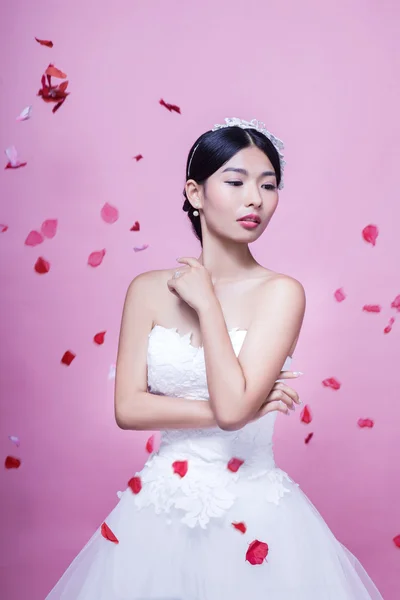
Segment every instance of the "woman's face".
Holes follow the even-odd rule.
[[[202,208],[207,227],[210,231],[214,231],[224,237],[245,242],[252,242],[261,235],[267,226],[277,207],[279,196],[274,168],[266,155],[257,146],[250,146],[238,152],[206,181],[202,190],[203,201]],[[260,217],[260,224],[241,222],[237,220],[251,213]]]

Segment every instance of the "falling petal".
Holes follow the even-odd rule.
[[[370,419],[364,419],[360,418],[357,422],[358,426],[361,428],[372,428],[374,425],[374,421]]]
[[[11,456],[7,456],[5,460],[5,468],[8,469],[17,469],[19,468],[21,464],[21,460],[15,457]]]
[[[108,380],[116,379],[115,378],[116,372],[116,366],[115,364],[111,364],[109,369]]]
[[[312,417],[311,412],[308,406],[306,405],[303,409],[300,414],[300,421],[306,424],[308,424],[312,421]]]
[[[312,433],[309,433],[306,437],[304,441],[305,441],[305,444],[308,444],[312,438],[314,434],[315,433],[310,432]]]
[[[119,541],[107,524],[104,521],[101,527],[101,535],[107,540],[117,544],[119,543]]]
[[[35,264],[34,268],[35,270],[38,274],[45,274],[49,272],[50,268],[50,263],[43,258],[44,257],[39,257]]]
[[[339,390],[341,386],[340,382],[338,382],[338,380],[334,378],[328,378],[324,380],[323,379],[322,383],[325,387],[329,387],[334,390]]]
[[[136,220],[134,224],[131,228],[130,231],[139,231],[140,229],[140,223],[137,221]]]
[[[48,40],[42,40],[35,37],[35,39],[39,44],[52,48],[53,46],[53,42]]]
[[[45,72],[45,74],[51,77],[53,77],[61,79],[64,79],[68,76],[52,64],[51,65],[50,63]]]
[[[188,469],[188,463],[187,459],[182,461],[174,461],[172,465],[174,473],[178,474],[182,479],[187,473]]]
[[[400,548],[400,534],[396,536],[393,539],[394,544],[399,548]]]
[[[6,225],[0,224],[0,233],[6,232],[8,230],[8,226]]]
[[[106,249],[104,249],[100,251],[96,251],[92,253],[91,253],[88,259],[88,265],[93,267],[97,267],[101,264],[106,253]]]
[[[391,308],[393,308],[400,312],[400,294],[392,301],[391,306]]]
[[[54,238],[56,234],[58,225],[58,220],[54,219],[48,219],[43,222],[41,226],[41,233],[47,238]]]
[[[335,298],[338,302],[342,302],[346,297],[345,293],[343,292],[343,288],[340,288],[334,292],[334,296]]]
[[[269,549],[267,544],[258,540],[254,540],[249,546],[246,555],[246,561],[250,562],[250,564],[254,565],[258,565],[263,563],[266,558],[268,554]]]
[[[375,246],[377,238],[379,234],[379,231],[377,226],[372,224],[365,227],[362,232],[362,235],[365,241]]]
[[[173,111],[177,112],[177,113],[181,114],[181,110],[180,107],[169,103],[166,103],[162,98],[159,102],[162,106],[166,107],[170,112]]]
[[[103,220],[107,223],[111,224],[117,221],[119,217],[119,213],[117,208],[114,207],[107,203],[106,202],[101,210],[101,216]]]
[[[44,241],[44,238],[41,233],[35,230],[32,230],[28,235],[25,241],[25,245],[33,247],[40,244]]]
[[[233,527],[238,530],[242,532],[243,534],[246,532],[247,528],[245,524],[246,523],[240,522],[236,523],[232,522]]]
[[[153,435],[151,436],[150,436],[146,443],[146,450],[148,453],[152,453],[154,450],[154,442],[155,436]]]
[[[379,305],[364,305],[362,310],[366,312],[377,313],[381,312],[381,306]]]
[[[69,350],[65,352],[61,360],[61,363],[66,365],[69,366],[75,358],[77,356]]]
[[[16,436],[11,435],[9,436],[8,436],[11,441],[18,447],[20,446],[20,441],[18,437]]]
[[[94,342],[99,345],[102,345],[104,342],[106,331],[98,333],[94,336]]]
[[[137,494],[141,491],[142,487],[141,478],[138,476],[133,476],[128,482],[128,486],[134,494]]]
[[[384,332],[386,334],[390,332],[391,332],[393,324],[394,324],[395,320],[395,318],[391,317],[387,326],[385,327]]]
[[[227,467],[230,471],[234,472],[237,472],[240,467],[244,462],[244,460],[234,457],[230,459],[231,460],[227,463]]]
[[[144,244],[141,246],[137,247],[137,246],[133,248],[135,252],[141,251],[146,249],[150,246],[148,244]]]
[[[142,159],[143,159],[143,155],[139,154],[133,157],[133,158],[137,160],[135,161],[138,161]]]
[[[23,109],[19,116],[15,119],[18,121],[24,121],[30,119],[32,111],[32,106],[30,105]]]
[[[6,149],[5,152],[8,159],[8,163],[6,165],[5,169],[15,169],[26,166],[27,162],[21,162],[18,157],[18,153],[14,145]]]

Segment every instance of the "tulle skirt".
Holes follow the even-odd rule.
[[[167,511],[158,511],[151,505],[138,507],[135,495],[129,486],[111,513],[106,517],[105,522],[118,541],[114,542],[101,535],[101,525],[70,565],[45,600],[234,600],[383,600],[377,588],[357,558],[336,539],[315,507],[297,485],[289,478],[285,485],[291,493],[286,493],[276,502],[265,501],[267,488],[273,485],[269,478],[261,478],[242,486],[233,505],[221,515],[209,520],[206,527],[190,527],[182,520],[183,510],[173,506]]]

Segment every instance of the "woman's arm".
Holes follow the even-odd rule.
[[[304,290],[300,282],[290,277],[282,276],[266,282],[263,287],[248,331],[238,357],[234,353],[220,305],[216,297],[198,312],[205,358],[206,370],[211,407],[219,427],[226,430],[240,429],[256,414],[269,394],[279,375],[292,346],[300,331],[304,317],[306,301]]]

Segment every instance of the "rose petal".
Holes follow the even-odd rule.
[[[374,421],[370,419],[367,418],[365,419],[360,418],[357,422],[358,426],[361,428],[372,428],[374,425]]]
[[[230,471],[235,472],[237,472],[240,467],[244,462],[245,461],[238,458],[234,457],[232,458],[231,458],[227,465],[227,467]]]
[[[24,121],[30,119],[32,112],[32,105],[30,105],[24,108],[16,119],[18,121]]]
[[[385,327],[384,332],[386,334],[390,332],[391,332],[393,324],[394,324],[395,320],[395,318],[391,317],[387,326]]]
[[[142,487],[141,479],[139,476],[135,476],[130,479],[128,483],[128,487],[131,489],[134,494],[138,494],[141,491]]]
[[[139,154],[133,157],[133,158],[137,160],[135,161],[138,161],[142,159],[143,159],[143,155]]]
[[[35,37],[35,39],[39,44],[52,48],[53,46],[53,42],[48,40],[42,40]]]
[[[306,424],[309,424],[312,420],[312,416],[309,408],[306,404],[300,414],[300,421]]]
[[[46,238],[50,238],[51,239],[55,237],[57,230],[58,224],[58,220],[56,219],[48,219],[43,222],[41,226],[41,232]]]
[[[334,390],[339,390],[341,386],[337,379],[333,378],[328,378],[322,381],[323,386],[328,387],[329,387]]]
[[[88,265],[93,267],[97,267],[101,264],[106,253],[106,249],[104,249],[100,251],[95,251],[91,253],[88,259]]]
[[[246,523],[240,522],[236,523],[232,522],[233,527],[238,530],[242,532],[243,534],[246,532],[247,528],[245,524]]]
[[[101,216],[103,220],[107,223],[111,224],[117,221],[119,217],[119,213],[117,209],[109,204],[110,203],[105,203],[101,210]]]
[[[146,443],[146,450],[148,453],[152,453],[154,450],[154,442],[155,436],[153,435],[149,437]]]
[[[6,232],[8,230],[8,226],[3,224],[0,224],[0,233]]]
[[[339,302],[342,302],[346,297],[345,293],[343,292],[343,288],[342,288],[335,290],[334,295],[335,299]]]
[[[178,474],[182,478],[187,474],[188,468],[188,463],[187,459],[182,461],[175,461],[172,465],[174,473]]]
[[[159,102],[162,106],[166,107],[170,112],[173,111],[177,112],[177,113],[181,114],[181,110],[179,106],[168,103],[166,103],[162,98]]]
[[[26,239],[25,240],[25,245],[33,247],[40,244],[44,241],[44,239],[43,235],[39,232],[35,230],[32,230],[28,235]]]
[[[398,548],[400,548],[400,534],[396,536],[393,539],[393,541]]]
[[[269,549],[267,544],[258,540],[254,540],[250,545],[246,553],[246,561],[250,562],[250,564],[254,565],[258,565],[263,563],[266,558],[268,554]]]
[[[380,313],[381,311],[381,306],[379,305],[364,305],[363,307],[363,311],[367,312],[376,313]]]
[[[309,433],[306,437],[304,441],[305,441],[305,444],[308,444],[312,438],[314,434],[315,433]]]
[[[134,224],[131,228],[130,231],[139,231],[140,229],[140,223],[137,221],[136,220]]]
[[[12,436],[8,436],[11,441],[18,447],[20,446],[20,441],[18,437],[16,436],[10,435]]]
[[[110,541],[118,544],[120,542],[119,541],[107,524],[104,521],[101,527],[101,535],[106,539]]]
[[[35,271],[39,274],[44,274],[50,271],[50,263],[43,258],[44,257],[39,257],[36,262],[34,267]]]
[[[69,350],[65,352],[61,360],[61,363],[66,365],[69,366],[75,358],[77,356]]]
[[[21,464],[21,460],[15,457],[11,456],[7,456],[5,460],[5,468],[8,469],[15,469],[19,468]]]
[[[379,231],[377,226],[372,224],[365,227],[362,232],[362,235],[365,241],[372,244],[374,246],[375,246],[377,238],[379,234]]]
[[[104,342],[106,331],[98,333],[94,336],[94,342],[99,345],[102,345]]]
[[[55,77],[60,79],[64,79],[68,76],[52,64],[51,65],[50,63],[45,72],[45,74],[51,77]]]
[[[392,301],[391,306],[391,308],[393,308],[400,312],[400,294]]]

